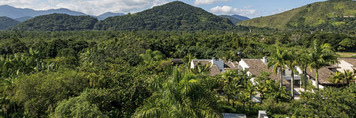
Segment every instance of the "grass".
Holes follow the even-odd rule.
[[[356,52],[338,52],[336,53],[342,57],[356,57]]]

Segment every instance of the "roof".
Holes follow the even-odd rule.
[[[228,61],[230,62],[225,62],[224,65],[224,69],[238,69],[238,62],[235,61],[235,62]]]
[[[356,67],[356,58],[340,58],[340,60],[343,60],[352,65],[355,67]]]
[[[198,65],[198,63],[202,64],[203,65],[211,64],[211,60],[205,59],[195,59],[193,60],[192,60],[194,64],[194,65]]]
[[[229,113],[222,113],[223,117],[224,118],[247,118],[245,114],[241,114]]]
[[[182,59],[178,58],[173,58],[175,59],[171,59],[172,62],[176,64],[183,64],[184,63]]]
[[[221,73],[217,65],[213,65],[210,69],[210,76],[214,76]]]
[[[270,73],[270,78],[276,81],[279,81],[280,80],[278,76],[277,75],[273,73],[273,69],[272,68],[268,68],[267,64],[263,63],[260,59],[242,59],[249,67],[249,72],[254,75],[258,76],[262,73],[261,72],[265,71],[266,72],[270,72],[271,74]],[[284,85],[288,85],[290,84],[287,80],[283,79],[283,83]]]
[[[318,73],[319,79],[319,83],[322,84],[334,84],[332,83],[329,81],[328,80],[328,79],[333,76],[334,72],[330,70],[328,66],[324,67],[323,67],[319,69]],[[313,71],[307,70],[307,74],[313,78],[316,78],[316,71],[315,69],[311,70]]]

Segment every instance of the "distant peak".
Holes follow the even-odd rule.
[[[0,5],[1,6],[11,7],[11,6],[4,4],[6,5]]]

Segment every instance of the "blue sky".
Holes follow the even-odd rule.
[[[79,11],[91,15],[99,15],[106,12],[134,13],[150,8],[154,6],[160,5],[176,0],[0,0],[0,5],[9,5],[20,8],[29,8],[38,10],[42,10],[63,8],[67,8],[75,11]],[[207,11],[220,15],[231,15],[236,14],[246,16],[252,18],[263,16],[271,15],[302,6],[312,3],[317,2],[324,1],[326,0],[179,0],[192,5],[204,9]]]

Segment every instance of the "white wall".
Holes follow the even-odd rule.
[[[242,68],[244,71],[245,69],[250,67],[248,65],[243,59],[238,63]]]

